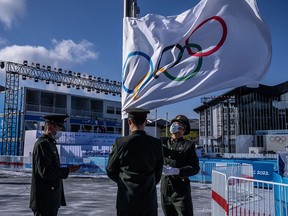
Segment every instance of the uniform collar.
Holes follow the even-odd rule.
[[[171,137],[171,142],[180,142],[184,140],[184,137],[180,137],[179,139],[172,139]]]
[[[51,142],[55,143],[56,145],[56,141],[51,137],[45,134],[42,135],[42,136],[47,139]]]
[[[143,130],[136,130],[131,132],[133,133],[131,134],[145,134],[147,133]]]

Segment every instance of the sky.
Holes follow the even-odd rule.
[[[122,26],[124,0],[48,0],[0,0],[0,60],[21,63],[25,60],[41,64],[87,74],[112,80],[121,81],[122,65]],[[288,15],[288,0],[258,0],[257,4],[263,19],[267,24],[271,32],[273,53],[272,60],[268,74],[260,83],[267,85],[276,85],[288,80],[286,65],[287,61],[288,33],[287,21]],[[195,6],[200,0],[137,0],[140,11],[140,17],[144,16],[149,13],[159,14],[164,16],[177,15]],[[183,114],[191,118],[198,118],[198,114],[192,110],[201,105],[201,96],[189,100],[161,107],[151,111],[150,118],[166,118],[171,119],[178,114]],[[25,81],[24,85],[50,89],[57,91],[69,91],[64,87],[58,87],[52,84],[36,86],[33,81]],[[5,71],[0,69],[0,85],[5,85]],[[90,97],[94,97],[93,92],[81,91],[76,94],[84,94]],[[120,97],[100,95],[104,98],[120,101]],[[226,90],[205,95],[208,96],[216,96],[226,91]]]

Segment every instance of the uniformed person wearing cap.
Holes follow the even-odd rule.
[[[144,130],[146,122],[146,118],[149,111],[135,108],[126,110],[128,114],[128,122],[131,133],[130,135],[116,139],[113,145],[106,169],[108,177],[117,183],[118,187],[116,206],[118,216],[157,216],[157,194],[156,185],[159,183],[161,176],[163,164],[163,152],[160,140],[146,134]]]
[[[32,175],[30,197],[30,204],[29,206],[32,210],[35,216],[56,216],[61,205],[64,206],[66,205],[65,199],[62,179],[66,179],[70,172],[74,172],[79,169],[79,166],[74,165],[68,168],[61,168],[60,163],[58,151],[56,145],[56,141],[61,135],[61,133],[64,127],[64,123],[68,116],[69,115],[48,115],[43,117],[45,120],[44,132],[42,136],[37,139],[34,146],[32,157]]]
[[[178,115],[170,122],[172,123],[170,127],[171,138],[160,138],[163,145],[164,159],[163,175],[162,175],[160,188],[161,194],[161,203],[163,211],[166,216],[193,216],[193,207],[191,193],[190,181],[188,177],[195,175],[200,171],[199,160],[197,156],[194,143],[183,138],[184,135],[189,134],[190,130],[190,125],[189,121],[186,116],[182,115]]]

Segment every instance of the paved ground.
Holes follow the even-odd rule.
[[[115,183],[105,177],[81,177],[70,177],[64,181],[64,185],[66,197],[67,205],[66,207],[61,207],[58,216],[66,215],[75,216],[116,216],[115,205],[117,187]],[[0,216],[32,216],[32,212],[28,207],[30,188],[30,180],[31,178],[29,174],[9,173],[0,171]],[[194,215],[199,216],[211,216],[211,190],[210,185],[206,185],[195,183],[191,183],[194,209]],[[159,216],[164,216],[160,205],[160,200],[158,197],[159,209],[158,207]],[[159,184],[157,188],[159,189]]]

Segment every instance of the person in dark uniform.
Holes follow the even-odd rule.
[[[161,194],[161,203],[163,211],[166,216],[193,216],[193,208],[189,176],[196,175],[200,169],[199,164],[199,160],[197,156],[194,143],[183,138],[184,135],[189,134],[190,130],[190,125],[189,121],[186,116],[182,115],[178,115],[170,122],[172,123],[170,127],[171,138],[164,137],[160,139],[163,145],[164,161],[163,174],[161,178],[161,184],[160,188]]]
[[[56,141],[61,135],[61,133],[64,127],[64,123],[68,116],[69,115],[48,115],[43,117],[45,120],[44,132],[42,136],[38,138],[35,143],[32,155],[32,175],[30,197],[30,203],[29,208],[31,208],[35,216],[56,216],[61,205],[64,206],[66,205],[65,199],[62,179],[66,179],[70,172],[74,172],[78,170],[79,166],[75,165],[65,168],[60,167],[60,163],[58,151],[56,145]]]
[[[149,111],[135,108],[126,110],[128,114],[128,122],[131,133],[132,134],[116,139],[114,143],[111,151],[106,169],[108,177],[118,184],[116,207],[118,216],[157,216],[157,193],[156,186],[160,181],[163,165],[163,152],[162,145],[159,139],[153,137],[146,134],[144,130],[146,122],[146,118]]]

